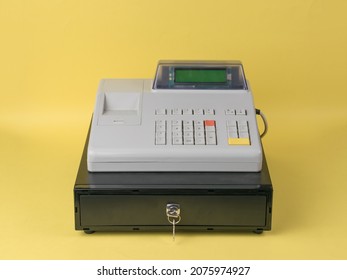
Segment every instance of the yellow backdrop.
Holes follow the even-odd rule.
[[[53,0],[0,1],[0,259],[347,259],[347,253],[347,183],[347,2],[343,0],[263,0],[169,1],[117,0]],[[98,81],[102,78],[152,78],[158,59],[236,59],[242,61],[253,89],[256,106],[266,113],[270,127],[264,143],[275,191],[273,213],[273,230],[262,235],[243,233],[211,233],[178,234],[174,244],[168,233],[98,233],[90,235],[74,231],[73,208],[73,186],[94,103]]]

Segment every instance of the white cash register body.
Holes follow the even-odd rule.
[[[159,61],[155,79],[105,79],[100,82],[97,94],[89,141],[87,165],[90,172],[169,172],[257,172],[261,170],[262,162],[262,151],[252,94],[240,62],[236,61]]]

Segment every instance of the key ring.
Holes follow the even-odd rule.
[[[177,216],[178,220],[177,222],[175,217],[170,217],[168,216],[167,218],[170,223],[173,224],[178,224],[181,220],[181,216]],[[169,219],[172,218],[172,221]]]

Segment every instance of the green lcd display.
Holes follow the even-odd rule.
[[[209,69],[183,68],[176,68],[174,72],[175,74],[175,83],[226,83],[227,81],[226,68],[220,69],[213,68]]]

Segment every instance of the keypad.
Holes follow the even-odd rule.
[[[166,145],[167,143],[167,121],[165,120],[157,120],[155,123],[155,144],[158,145]]]
[[[169,144],[178,146],[181,145],[217,145],[217,130],[216,121],[213,117],[216,113],[215,109],[211,108],[174,108],[170,109],[166,108],[157,108],[155,111],[155,115],[162,118],[165,116],[170,116],[170,120],[161,119],[155,120],[155,145],[167,145]],[[226,125],[227,136],[226,143],[231,146],[234,145],[251,145],[249,128],[249,124],[245,116],[247,116],[247,110],[243,109],[226,108],[225,110],[220,112],[227,118]],[[185,116],[195,116],[201,119],[190,120],[185,120]],[[219,124],[219,130],[224,124]]]
[[[203,121],[199,120],[171,120],[172,136],[172,144],[175,145],[216,145],[217,143],[216,131],[215,120],[205,120]]]
[[[240,120],[238,121],[234,120],[230,120],[228,121],[227,122],[228,144],[231,145],[250,145],[249,129],[248,122],[245,120]]]

